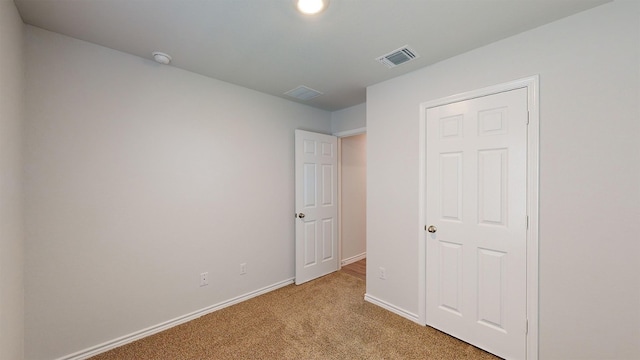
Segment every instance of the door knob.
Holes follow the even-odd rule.
[[[303,218],[305,218],[305,214],[303,213],[299,213],[298,217],[302,219]]]
[[[437,231],[437,227],[433,225],[430,225],[427,230],[427,231],[431,233],[435,233]]]

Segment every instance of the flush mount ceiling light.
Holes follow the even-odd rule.
[[[159,63],[164,65],[168,65],[171,62],[172,58],[168,54],[160,52],[153,52],[152,54],[155,61]]]
[[[321,12],[328,7],[329,0],[295,0],[296,7],[301,13],[309,15],[317,14]]]

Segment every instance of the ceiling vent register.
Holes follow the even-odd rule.
[[[283,94],[296,98],[303,101],[307,101],[324,94],[322,92],[315,90],[305,86],[301,85],[294,89],[288,91]]]
[[[395,50],[387,54],[377,58],[376,60],[390,68],[392,68],[415,59],[420,56],[412,49],[407,46],[403,47]]]

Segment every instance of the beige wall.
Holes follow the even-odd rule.
[[[24,311],[23,252],[22,179],[22,140],[24,79],[23,62],[23,36],[24,26],[12,0],[0,0],[0,73],[0,360],[17,360],[23,358]]]
[[[341,256],[343,261],[363,256],[366,252],[366,134],[361,134],[353,136],[341,138],[341,229],[342,251]]]
[[[26,204],[27,233],[26,252],[26,352],[29,360],[58,358],[293,278],[294,267],[294,128],[330,133],[330,113],[74,39],[27,26],[27,55]],[[209,272],[209,287],[199,287],[199,273]],[[247,263],[247,275],[239,276],[240,263]]]
[[[615,1],[475,50],[412,73],[369,87],[367,93],[367,264],[369,270],[386,267],[387,281],[371,276],[367,278],[367,294],[409,314],[418,314],[418,269],[420,229],[425,223],[418,217],[419,145],[419,105],[424,102],[538,74],[540,78],[540,106],[539,349],[540,359],[640,359],[640,240],[640,72],[640,3],[636,1]]]

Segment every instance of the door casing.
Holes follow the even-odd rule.
[[[539,217],[539,75],[530,77],[425,102],[420,104],[419,141],[419,188],[418,237],[419,271],[418,278],[419,300],[418,319],[420,324],[427,325],[426,308],[426,234],[425,230],[426,222],[426,168],[425,164],[426,150],[426,117],[427,109],[466,100],[522,88],[527,88],[529,121],[527,140],[527,213],[528,219],[527,242],[527,277],[526,292],[528,329],[526,344],[526,351],[527,359],[538,359],[538,316],[538,290],[539,282],[538,271],[539,231],[538,227]]]

